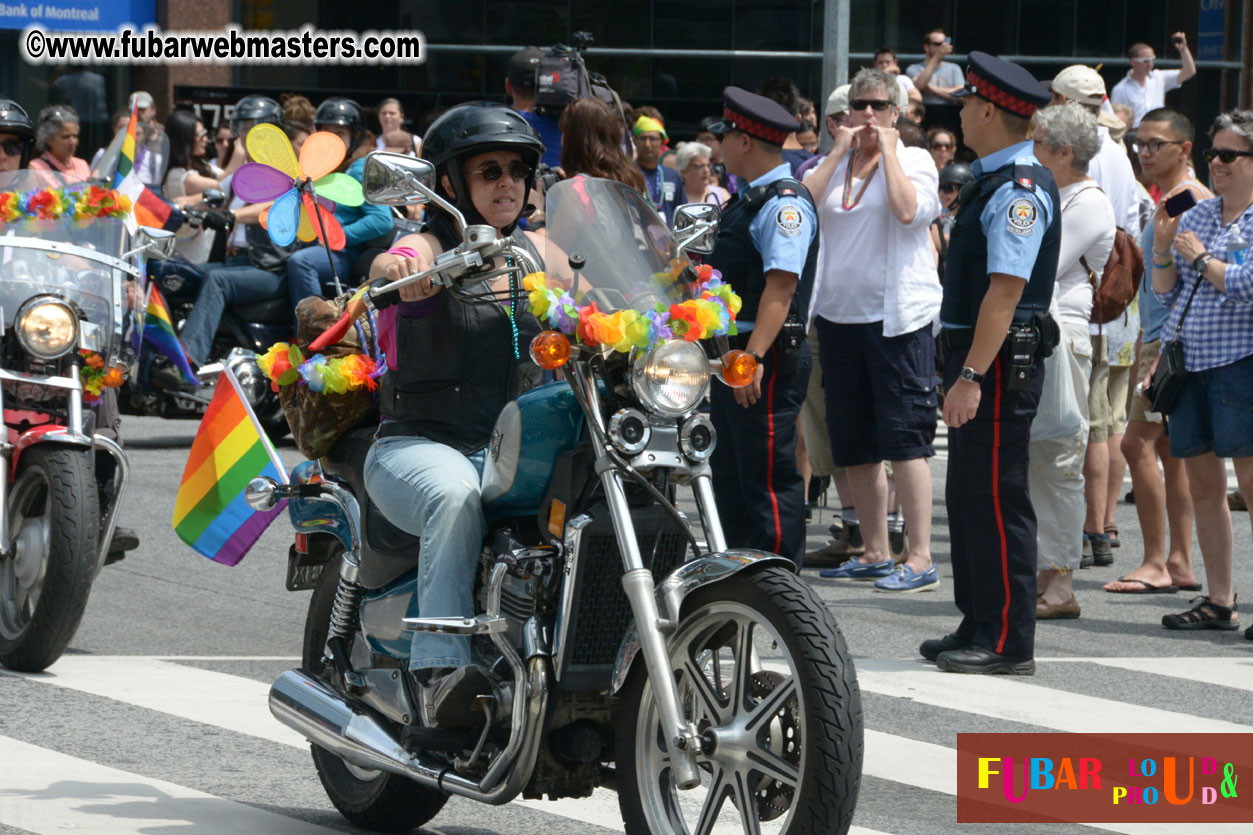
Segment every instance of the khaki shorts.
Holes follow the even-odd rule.
[[[1133,381],[1132,388],[1148,374],[1149,370],[1160,355],[1161,349],[1161,340],[1141,343],[1139,365],[1136,380]],[[1161,425],[1161,414],[1149,412],[1149,407],[1144,398],[1137,394],[1133,393],[1129,416],[1129,421]]]
[[[1093,359],[1089,401],[1090,426],[1089,443],[1106,443],[1111,435],[1120,435],[1125,432],[1128,418],[1128,391],[1133,368],[1129,366],[1109,366],[1103,336],[1092,336]]]

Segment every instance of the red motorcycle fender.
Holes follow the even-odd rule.
[[[14,439],[15,431],[9,430],[10,443],[12,444],[7,477],[10,484],[14,481],[22,452],[26,449],[38,443],[59,443],[80,446],[90,449],[93,445],[92,439],[86,435],[74,433],[66,427],[56,424],[43,424],[24,431]]]

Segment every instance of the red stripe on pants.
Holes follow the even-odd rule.
[[[1008,632],[1008,612],[1010,604],[1010,591],[1008,561],[1008,550],[1003,513],[1001,506],[999,483],[999,453],[1001,430],[1001,412],[1003,383],[1001,361],[999,355],[995,361],[993,428],[992,463],[992,489],[993,501],[1001,552],[1001,562],[1004,592],[1004,605],[1001,613],[1002,621],[1001,631],[996,648],[996,653],[1002,653]]]
[[[770,381],[767,388],[767,449],[768,459],[767,463],[766,486],[771,501],[775,531],[775,541],[772,552],[776,554],[781,553],[782,543],[782,531],[778,498],[773,485],[775,432],[774,423],[774,391],[777,378],[777,368],[772,368]]]

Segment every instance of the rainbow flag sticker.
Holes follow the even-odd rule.
[[[177,535],[194,550],[216,562],[232,566],[240,562],[271,522],[285,507],[286,501],[264,513],[254,511],[245,501],[245,489],[250,480],[259,476],[268,476],[283,484],[288,482],[286,471],[252,411],[231,371],[225,368],[218,379],[213,397],[202,420],[188,458],[177,495],[172,524]]]

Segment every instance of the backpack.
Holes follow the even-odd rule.
[[[590,96],[591,90],[589,76],[580,51],[576,48],[558,43],[537,63],[535,108],[556,114],[573,101]]]
[[[1143,255],[1136,241],[1121,228],[1116,228],[1114,243],[1099,281],[1083,255],[1078,259],[1088,274],[1094,290],[1093,303],[1090,322],[1099,325],[1111,322],[1124,313],[1138,290],[1145,268]],[[1097,186],[1089,186],[1076,192],[1063,208],[1063,212],[1078,195],[1091,188],[1102,190]]]

